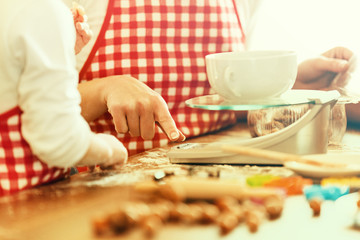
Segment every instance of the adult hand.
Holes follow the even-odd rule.
[[[75,54],[78,54],[82,49],[90,40],[92,38],[93,34],[87,22],[87,15],[86,15],[83,7],[75,3],[73,3],[73,8],[72,6],[71,11],[73,16],[76,33]]]
[[[82,113],[86,120],[91,121],[100,116],[107,111],[112,115],[115,127],[117,132],[122,133],[128,132],[133,136],[140,136],[145,140],[149,140],[154,137],[156,124],[161,128],[171,141],[182,141],[186,139],[183,133],[178,130],[174,121],[171,116],[166,103],[161,96],[146,85],[138,80],[129,76],[112,76],[79,84],[79,90],[82,96]]]
[[[321,55],[317,57],[306,60],[299,64],[297,78],[293,88],[296,89],[315,89],[313,90],[328,89],[331,85],[333,80],[337,73],[343,72],[347,70],[349,66],[348,61],[352,57],[353,53],[352,51],[346,48],[342,47],[336,47],[327,51]]]

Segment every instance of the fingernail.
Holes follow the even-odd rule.
[[[175,131],[171,133],[170,136],[171,139],[174,140],[178,139],[180,135],[179,134],[177,131]]]
[[[76,26],[78,26],[78,30],[84,30],[84,27],[82,23],[80,21],[79,24]]]
[[[339,60],[338,63],[341,68],[344,68],[348,63],[348,61],[344,60]]]

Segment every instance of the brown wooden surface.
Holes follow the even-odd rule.
[[[49,185],[21,192],[8,197],[0,198],[0,239],[94,239],[142,239],[146,236],[138,229],[121,236],[110,238],[98,237],[94,235],[91,225],[91,220],[97,216],[100,216],[120,207],[124,202],[133,198],[132,192],[129,186],[140,181],[151,179],[156,172],[160,170],[172,171],[179,175],[187,175],[196,168],[198,174],[209,173],[215,169],[231,177],[243,177],[264,172],[286,176],[292,175],[292,171],[279,167],[233,166],[202,166],[176,165],[170,164],[166,154],[169,147],[148,151],[130,158],[127,166],[120,169],[101,172],[86,173],[76,174],[65,180]],[[211,225],[207,226],[175,225],[165,225],[152,239],[318,239],[360,239],[360,231],[352,229],[350,225],[351,219],[354,209],[356,197],[352,195],[342,202],[348,207],[334,211],[344,204],[326,203],[322,215],[318,218],[314,218],[303,196],[288,197],[282,217],[274,221],[264,222],[257,233],[250,233],[246,227],[242,225],[228,235],[222,236],[217,226]],[[209,135],[187,140],[189,142],[209,142],[229,139],[249,135],[245,125],[241,123],[234,127]],[[341,147],[330,147],[330,150],[341,151],[360,151],[360,134],[358,130],[348,129]]]

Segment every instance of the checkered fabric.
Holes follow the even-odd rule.
[[[157,1],[139,0],[110,0],[107,14],[98,38],[91,53],[80,73],[80,81],[87,81],[98,78],[114,75],[130,75],[145,83],[163,97],[168,104],[169,109],[178,127],[188,138],[210,132],[235,123],[236,119],[232,112],[222,111],[210,111],[188,108],[185,104],[185,100],[195,97],[213,93],[207,80],[205,64],[205,55],[212,53],[239,50],[243,49],[244,37],[234,1],[230,0],[161,0]],[[110,113],[90,124],[93,131],[113,134],[119,138],[127,148],[130,155],[152,148],[168,144],[168,138],[158,128],[153,141],[145,141],[138,137],[132,137],[128,134],[116,134]]]
[[[33,155],[28,144],[24,139],[21,133],[21,113],[20,109],[16,107],[4,113],[0,114],[0,196],[8,195],[12,193],[56,180],[64,177],[70,172],[66,169],[54,168],[50,168]]]

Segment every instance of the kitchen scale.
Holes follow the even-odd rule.
[[[244,111],[264,109],[289,106],[306,105],[310,107],[306,113],[290,125],[276,132],[270,133],[266,135],[253,138],[249,137],[245,137],[229,141],[223,141],[211,143],[184,143],[171,148],[167,154],[171,163],[216,164],[245,164],[268,165],[281,165],[282,163],[278,161],[240,155],[223,151],[221,148],[224,144],[239,145],[276,151],[302,155],[313,154],[321,154],[327,152],[329,119],[331,109],[339,99],[340,95],[338,91],[300,90],[290,90],[277,98],[259,100],[251,100],[234,102],[225,100],[220,96],[216,94],[203,96],[190,99],[185,102],[188,107],[212,110],[225,110]]]

